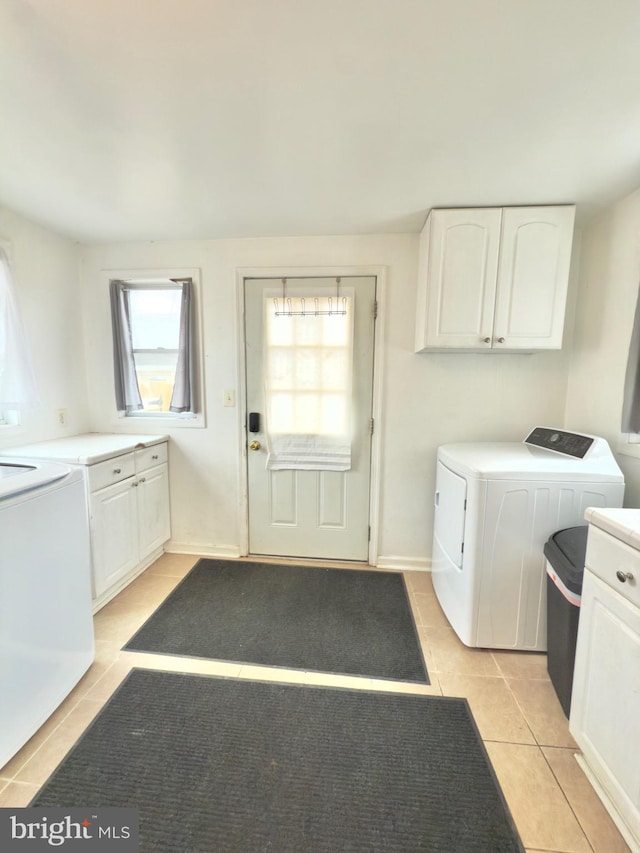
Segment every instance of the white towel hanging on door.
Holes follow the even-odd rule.
[[[271,470],[297,469],[305,470],[345,471],[351,469],[351,442],[339,436],[313,435],[273,435],[267,434],[268,455],[267,460],[267,468]]]

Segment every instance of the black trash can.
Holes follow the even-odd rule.
[[[550,678],[565,714],[569,718],[581,597],[585,560],[588,525],[582,525],[561,530],[553,534],[544,545],[547,577],[547,667]]]

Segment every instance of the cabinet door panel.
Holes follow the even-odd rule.
[[[138,507],[139,542],[139,557],[141,561],[152,552],[163,545],[170,537],[169,491],[168,468],[167,464],[145,470],[138,479],[139,484],[137,489]]]
[[[138,562],[138,550],[136,496],[133,477],[122,482],[93,493],[90,500],[91,510],[91,531],[94,573],[94,598],[98,597],[111,586],[134,569]]]
[[[501,244],[494,329],[494,340],[504,339],[503,348],[561,348],[574,216],[574,206],[555,206],[550,207],[507,208],[503,209]]]
[[[587,570],[584,577],[571,709],[570,728],[590,768],[606,793],[612,800],[629,830],[640,840],[640,767],[636,748],[640,741],[640,610]]]
[[[433,210],[431,216],[429,245],[428,294],[428,315],[425,346],[449,348],[490,346],[493,322],[501,214],[501,209],[457,210]],[[484,338],[489,338],[489,343],[483,344]]]

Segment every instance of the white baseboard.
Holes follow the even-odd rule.
[[[164,549],[167,553],[186,554],[191,554],[205,557],[220,558],[240,558],[242,554],[237,546],[225,546],[195,545],[191,542],[187,543],[171,540]],[[429,559],[398,556],[379,556],[376,562],[376,567],[382,569],[391,569],[408,571],[431,572],[431,563]]]
[[[376,562],[376,567],[384,569],[397,569],[407,571],[431,572],[431,560],[422,558],[417,558],[398,556],[379,556]]]
[[[198,545],[191,542],[188,543],[171,540],[165,547],[165,552],[170,553],[195,555],[204,557],[221,558],[238,558],[241,556],[239,547],[233,546],[222,546]]]

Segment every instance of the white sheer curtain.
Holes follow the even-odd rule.
[[[0,409],[21,410],[39,405],[39,397],[26,337],[18,304],[17,291],[6,252],[0,246]]]
[[[287,469],[344,471],[351,468],[351,423],[353,360],[353,295],[344,298],[345,314],[301,316],[302,304],[300,299],[291,299],[292,315],[276,316],[271,298],[265,298],[264,313],[265,345],[264,360],[267,444],[268,448],[267,468],[272,470]],[[313,298],[306,298],[306,306],[313,305]]]

